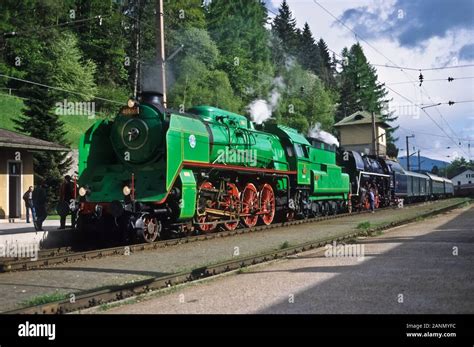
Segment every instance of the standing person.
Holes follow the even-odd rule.
[[[61,183],[60,192],[60,196],[59,203],[69,206],[71,198],[72,199],[74,199],[74,184],[71,180],[71,176],[70,175],[66,175],[62,184]],[[65,214],[60,215],[60,227],[57,229],[65,229],[66,225],[66,219],[68,214],[69,216],[69,213]],[[74,220],[70,221],[74,226]],[[71,214],[71,218],[73,219],[73,214]],[[69,207],[68,210],[70,212]]]
[[[35,209],[36,217],[35,229],[38,231],[43,231],[43,223],[47,216],[47,195],[46,190],[48,186],[43,182],[37,187],[33,190],[32,197],[34,209]]]
[[[370,188],[369,197],[370,204],[370,208],[372,212],[373,213],[374,213],[375,207],[375,196],[374,189],[372,188]]]
[[[360,196],[359,209],[360,211],[364,209],[366,204],[367,185],[367,183],[363,186],[361,186],[360,191]]]
[[[32,220],[35,221],[36,219],[35,210],[33,204],[33,186],[30,186],[23,196],[23,199],[25,203],[26,213],[26,222],[30,224],[30,217],[29,219],[30,214],[30,210],[31,210]]]

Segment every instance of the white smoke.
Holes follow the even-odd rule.
[[[250,103],[247,107],[249,113],[253,122],[257,124],[261,124],[271,118],[273,112],[277,106],[279,100],[281,96],[279,89],[284,88],[283,77],[276,77],[273,82],[274,87],[273,88],[268,99],[269,100],[259,99],[255,100]]]
[[[308,132],[308,137],[315,138],[321,141],[330,145],[335,145],[339,148],[339,142],[336,137],[329,133],[320,129],[321,125],[320,123],[316,123]]]

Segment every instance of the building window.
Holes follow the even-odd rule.
[[[9,174],[12,175],[20,175],[21,173],[21,164],[17,162],[11,162],[9,166]]]
[[[458,186],[461,185],[461,182],[459,181],[457,182]]]

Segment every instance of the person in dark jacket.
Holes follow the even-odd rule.
[[[371,212],[374,213],[375,207],[375,192],[374,188],[371,187],[369,193],[369,199]]]
[[[72,182],[71,177],[72,176],[66,175],[62,184],[61,183],[60,192],[60,196],[59,203],[65,204],[69,205],[72,198],[73,200],[74,198],[74,182]],[[66,225],[66,219],[68,214],[63,214],[60,218],[60,225],[59,229],[65,229]],[[72,226],[75,224],[74,218],[74,214],[71,214],[72,222],[71,220]]]
[[[38,231],[43,231],[43,223],[47,216],[47,195],[46,190],[48,186],[43,182],[37,187],[33,191],[32,197],[34,209],[35,209],[36,217],[35,229]]]
[[[31,209],[32,220],[35,221],[36,217],[34,208],[33,203],[33,186],[30,186],[23,196],[23,199],[25,203],[26,215],[26,222],[30,224],[30,211]]]

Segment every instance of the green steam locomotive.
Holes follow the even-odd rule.
[[[209,106],[194,107],[186,113],[174,112],[163,107],[161,93],[143,92],[137,101],[131,100],[113,120],[99,120],[82,136],[79,148],[79,199],[77,228],[85,232],[99,232],[110,229],[122,239],[138,237],[149,242],[169,236],[169,233],[211,232],[218,228],[233,230],[239,226],[252,227],[258,223],[269,224],[279,221],[325,214],[333,214],[350,209],[349,178],[336,163],[336,148],[313,138],[307,138],[290,127],[274,124],[258,128],[244,116]]]

